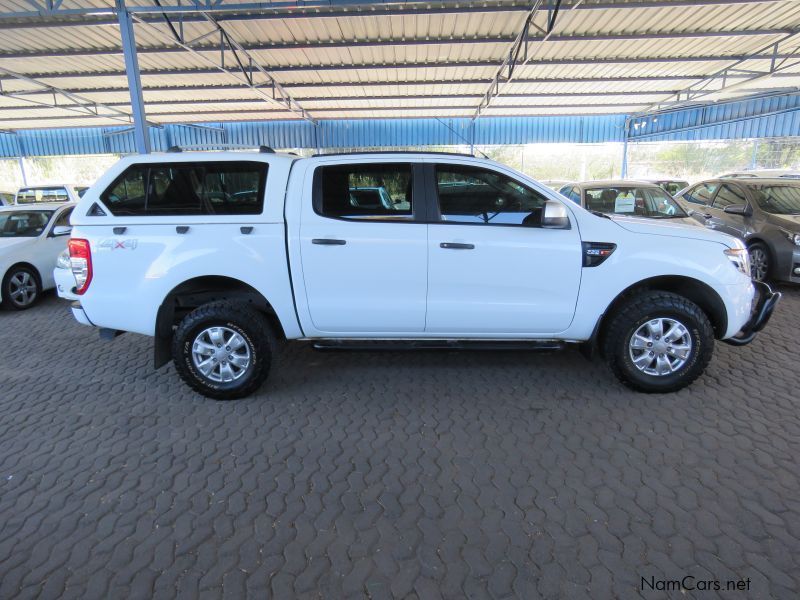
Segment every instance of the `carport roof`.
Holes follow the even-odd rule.
[[[800,1],[788,0],[563,0],[556,15],[557,0],[530,2],[495,0],[448,2],[380,2],[367,0],[316,2],[185,1],[165,0],[129,0],[126,4],[133,15],[147,118],[155,124],[292,119],[302,114],[263,96],[270,91],[267,74],[313,119],[463,117],[488,116],[631,114],[686,103],[704,103],[744,96],[793,92],[800,88]],[[114,0],[0,0],[0,129],[117,125],[130,119],[131,106]],[[261,65],[263,73],[255,72],[252,86],[246,85],[236,60]],[[515,62],[508,64],[509,53],[519,49]],[[556,14],[549,34],[547,21]]]

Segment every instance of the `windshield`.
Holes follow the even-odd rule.
[[[54,187],[52,188],[22,188],[17,192],[16,201],[17,204],[25,204],[43,202],[67,202],[69,199],[66,189],[62,187]]]
[[[756,202],[761,209],[768,213],[786,215],[800,215],[800,184],[787,184],[785,185],[752,185],[752,189]]]
[[[683,210],[669,195],[659,188],[653,187],[618,186],[612,187],[587,189],[585,193],[587,209],[608,214],[638,216],[652,218],[683,218],[688,216]]]
[[[0,213],[0,238],[17,237],[37,237],[42,233],[54,211],[11,211]]]

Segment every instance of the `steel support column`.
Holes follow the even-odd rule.
[[[623,140],[623,153],[621,171],[621,178],[624,179],[627,177],[628,167],[628,149],[629,135],[631,124],[630,120],[626,118],[624,127]]]
[[[18,165],[22,176],[23,186],[27,186],[28,184],[27,172],[26,171],[24,159],[25,151],[25,147],[22,139],[18,131],[15,135],[15,137],[18,153]]]
[[[142,91],[141,80],[132,19],[126,8],[124,0],[116,0],[117,12],[125,63],[134,123],[134,139],[137,152],[141,154],[150,153],[151,147]]]

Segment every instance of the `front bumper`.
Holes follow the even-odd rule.
[[[775,263],[771,271],[771,275],[775,280],[795,283],[800,283],[800,271],[796,272],[795,269],[800,270],[800,247],[788,241],[774,244],[771,249],[774,257]]]
[[[751,318],[737,334],[733,337],[721,340],[725,343],[736,346],[742,346],[748,344],[753,341],[758,333],[765,327],[771,317],[774,310],[783,295],[779,292],[773,292],[769,285],[765,283],[754,281],[757,296]]]

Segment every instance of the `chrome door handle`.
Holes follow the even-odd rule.
[[[470,250],[475,248],[474,244],[466,243],[442,242],[440,244],[440,248],[447,249],[470,249]]]
[[[312,239],[312,244],[319,245],[345,245],[347,240],[339,239],[317,238]]]

